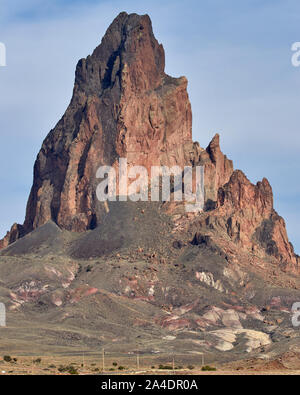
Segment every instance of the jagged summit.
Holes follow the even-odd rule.
[[[122,89],[122,80],[115,77],[121,77],[125,66],[130,68],[134,63],[135,65],[132,76],[134,78],[132,87],[136,92],[146,89],[150,90],[159,87],[167,76],[164,72],[165,66],[165,55],[163,47],[156,39],[153,33],[151,20],[148,15],[140,16],[136,14],[128,14],[124,12],[119,15],[112,23],[108,29],[100,44],[94,51],[92,55],[79,61],[76,70],[75,88],[86,92],[101,95],[103,91],[117,83],[118,87]]]
[[[121,13],[109,27],[101,43],[90,56],[78,62],[73,95],[71,102],[62,118],[46,138],[38,155],[34,168],[34,179],[27,207],[25,223],[6,238],[2,245],[4,246],[45,223],[51,219],[62,228],[75,231],[83,231],[95,227],[102,216],[102,208],[95,196],[96,170],[101,165],[115,165],[120,157],[127,157],[129,165],[142,165],[148,168],[154,164],[183,165],[186,161],[184,147],[186,143],[192,143],[192,119],[191,108],[186,88],[188,81],[184,78],[171,78],[164,73],[165,57],[163,48],[154,37],[150,17]]]
[[[154,36],[149,15],[128,14],[123,12],[110,25],[100,44],[89,57],[79,60],[76,69],[74,90],[70,104],[62,118],[45,139],[34,166],[34,180],[28,202],[24,225],[14,224],[11,230],[0,243],[0,248],[8,245],[49,221],[56,223],[62,229],[78,232],[94,229],[101,223],[104,215],[103,205],[96,198],[96,172],[100,165],[111,165],[117,169],[119,157],[127,158],[129,167],[137,165],[145,166],[149,170],[152,165],[180,166],[201,164],[205,166],[205,216],[218,218],[220,236],[223,231],[242,248],[252,251],[258,245],[292,270],[298,270],[299,260],[287,238],[284,222],[273,209],[273,192],[266,179],[254,187],[240,171],[234,171],[233,164],[221,151],[219,134],[215,135],[206,150],[192,140],[192,113],[187,91],[187,81],[186,77],[172,78],[165,73],[165,55],[163,47]]]
[[[34,180],[28,202],[24,226],[15,224],[0,243],[0,299],[7,307],[8,328],[0,328],[5,341],[0,342],[1,355],[42,354],[81,355],[83,350],[93,353],[105,348],[115,353],[129,353],[137,349],[155,365],[162,363],[164,354],[167,362],[173,349],[178,364],[199,366],[199,354],[205,354],[206,364],[247,358],[253,367],[255,357],[261,363],[274,357],[283,361],[282,354],[299,346],[300,330],[293,330],[289,313],[292,303],[300,299],[300,268],[299,259],[288,240],[284,220],[274,211],[272,187],[265,178],[254,186],[241,170],[235,170],[232,161],[221,151],[219,134],[215,135],[206,149],[192,141],[192,115],[185,77],[175,79],[164,73],[164,50],[154,37],[149,16],[121,13],[109,27],[101,43],[90,56],[78,62],[72,99],[63,117],[45,139],[34,166]],[[186,213],[183,202],[108,202],[106,206],[96,199],[96,171],[100,165],[113,165],[117,170],[119,157],[126,157],[130,166],[174,165],[205,166],[205,210],[197,213]],[[155,364],[153,350],[159,351]]]

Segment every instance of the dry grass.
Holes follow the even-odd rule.
[[[209,376],[219,375],[300,375],[300,370],[281,369],[267,370],[262,367],[249,369],[242,361],[240,365],[230,366],[217,366],[217,371],[205,372],[201,371],[201,366],[195,366],[193,370],[185,366],[178,366],[174,364],[175,370],[171,369],[160,369],[157,360],[153,357],[140,358],[138,367],[136,356],[127,356],[122,355],[105,358],[105,369],[103,373],[103,363],[102,356],[87,356],[82,355],[81,357],[75,356],[67,356],[57,357],[46,356],[42,357],[36,356],[11,356],[18,361],[6,362],[2,359],[0,361],[0,375],[67,375],[72,374],[68,371],[63,371],[63,368],[72,366],[74,371],[81,375],[94,375],[103,374],[121,375],[125,374],[136,375],[148,374],[159,375],[165,374],[170,375],[211,375]],[[170,361],[166,364],[172,366],[173,361]],[[126,369],[119,370],[120,365]],[[39,358],[42,360],[38,363]]]

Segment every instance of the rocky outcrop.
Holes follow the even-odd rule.
[[[186,162],[188,165],[199,166],[204,166],[205,205],[205,210],[212,210],[216,208],[218,197],[218,192],[219,188],[228,182],[234,170],[232,160],[229,160],[226,155],[223,154],[220,147],[220,138],[219,134],[216,134],[206,149],[202,148],[198,142],[190,143],[185,143],[184,148]],[[195,181],[197,176],[193,175],[193,189],[196,190]]]
[[[205,193],[206,207],[207,209],[215,207],[218,198],[218,194],[219,188],[228,182],[233,172],[233,162],[226,157],[222,152],[220,148],[220,139],[219,134],[216,134],[205,151],[204,149],[200,154],[199,163],[205,166]]]
[[[185,155],[185,144],[192,144],[192,114],[187,92],[187,78],[172,78],[164,73],[165,61],[164,49],[154,37],[149,16],[128,15],[122,12],[108,29],[101,43],[90,56],[78,62],[72,100],[66,112],[55,128],[46,138],[38,155],[34,168],[34,180],[28,203],[24,228],[27,233],[51,220],[57,223],[60,227],[73,231],[82,231],[93,228],[101,221],[102,207],[95,197],[96,171],[100,165],[112,165],[117,167],[118,157],[126,157],[129,166],[142,165],[148,168],[152,165],[184,165],[188,159]]]
[[[67,230],[79,232],[95,228],[101,223],[105,207],[96,199],[96,172],[100,165],[111,165],[118,169],[118,158],[127,158],[129,168],[136,165],[147,167],[150,174],[150,167],[156,165],[178,166],[193,165],[203,165],[205,169],[205,213],[200,220],[201,226],[193,241],[195,245],[205,245],[215,249],[220,249],[212,239],[202,235],[204,227],[226,234],[239,248],[273,257],[284,263],[284,267],[297,272],[299,268],[299,260],[288,240],[284,220],[274,211],[272,188],[266,179],[253,186],[241,171],[234,171],[232,162],[221,152],[219,135],[216,134],[206,149],[192,141],[192,113],[187,91],[187,81],[186,77],[172,78],[165,73],[165,56],[163,47],[155,40],[149,16],[121,13],[109,27],[101,43],[90,56],[79,61],[76,69],[74,90],[70,104],[62,118],[46,138],[35,162],[33,186],[29,197],[24,225],[15,224],[0,243],[1,250],[19,238],[50,221]]]
[[[11,228],[9,232],[7,232],[6,236],[1,240],[0,241],[0,250],[6,247],[25,235],[25,231],[23,226],[19,224],[15,223]]]
[[[217,207],[206,219],[206,223],[218,232],[226,231],[227,236],[241,248],[247,250],[252,253],[263,254],[276,258],[282,263],[282,269],[289,270],[298,273],[300,268],[300,261],[288,239],[284,220],[275,211],[273,205],[273,194],[272,189],[267,179],[265,179],[255,185],[249,181],[242,171],[238,170],[233,172],[228,183],[219,188],[218,194]]]
[[[252,236],[257,228],[261,225],[264,220],[269,219],[273,211],[273,195],[271,187],[269,183],[266,179],[254,185],[248,180],[244,173],[238,170],[233,173],[228,183],[219,189],[218,196],[218,208],[216,212],[217,215],[226,219],[226,226],[227,232],[231,239],[245,247],[252,247]]]

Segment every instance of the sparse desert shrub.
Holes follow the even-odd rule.
[[[193,365],[189,365],[187,367],[189,370],[193,370],[195,367]]]
[[[71,375],[77,375],[79,374],[77,370],[74,366],[69,366],[68,369],[68,373]]]
[[[118,369],[121,370],[121,371],[127,369],[123,366],[119,366]]]
[[[36,358],[38,359],[33,360],[33,363],[40,364],[41,362],[41,358]]]
[[[77,369],[73,366],[72,365],[66,366],[61,365],[58,369],[59,372],[64,373],[62,372],[68,373],[72,375],[78,375],[78,373]]]
[[[174,368],[172,366],[168,365],[161,365],[163,364],[159,365],[159,369],[162,370],[171,370]]]
[[[56,367],[56,365],[52,364],[48,366],[50,367],[48,368],[55,369]]]
[[[208,365],[204,366],[200,369],[203,371],[215,371],[218,370],[214,367],[212,367]]]
[[[16,362],[19,360],[17,358],[13,358],[13,361]]]
[[[117,365],[118,367],[118,363],[117,362],[113,362],[112,365],[116,367]]]
[[[110,368],[109,371],[115,371],[115,369],[114,368]]]
[[[3,358],[4,361],[7,362],[11,362],[12,360],[12,359],[9,355],[5,355]]]
[[[61,365],[60,366],[58,369],[59,372],[67,372],[69,368],[69,366],[65,366]]]

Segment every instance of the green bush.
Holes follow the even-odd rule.
[[[121,370],[121,371],[127,369],[123,366],[119,366],[118,369]]]
[[[115,368],[118,364],[117,362],[113,362],[112,364]]]
[[[159,369],[164,370],[171,370],[174,368],[172,366],[166,365],[159,365]]]
[[[12,360],[12,359],[9,355],[5,355],[3,358],[4,361],[7,362],[11,362]]]
[[[71,375],[77,375],[79,374],[76,368],[72,366],[70,366],[68,370],[68,373]]]
[[[33,360],[34,363],[39,364],[41,363],[41,358],[36,358],[38,359]]]
[[[218,370],[214,367],[212,367],[208,365],[204,366],[200,369],[203,371],[215,371]]]
[[[77,369],[73,366],[72,365],[66,366],[60,365],[60,367],[58,369],[59,372],[64,373],[62,372],[68,373],[72,375],[78,375],[78,373]]]

